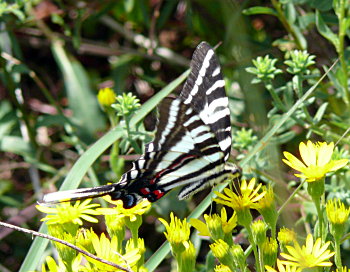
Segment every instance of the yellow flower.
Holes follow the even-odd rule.
[[[149,201],[145,199],[133,207],[128,209],[123,208],[123,204],[122,200],[112,200],[110,196],[108,195],[107,195],[102,198],[113,205],[116,205],[116,207],[110,208],[101,208],[97,209],[101,214],[106,215],[115,215],[120,219],[124,217],[129,217],[130,221],[132,222],[136,220],[137,219],[137,215],[141,216],[142,215],[150,209],[151,205]]]
[[[300,154],[303,161],[300,160],[290,153],[286,152],[283,153],[286,159],[282,159],[286,164],[297,171],[301,172],[301,174],[296,174],[294,175],[301,178],[305,178],[307,182],[311,182],[319,180],[323,178],[327,173],[335,171],[343,167],[348,163],[348,159],[335,160],[331,160],[332,155],[334,147],[334,143],[332,142],[328,144],[324,142],[313,143],[309,140],[306,144],[301,142],[299,146]]]
[[[227,266],[220,264],[222,265],[218,265],[214,268],[214,272],[232,272],[230,268]]]
[[[177,270],[182,271],[194,271],[195,266],[196,262],[196,250],[192,242],[191,241],[187,241],[183,244],[185,248],[185,250],[181,253],[181,257],[178,259],[181,259],[181,265],[181,270],[179,269]]]
[[[164,219],[160,218],[158,219],[162,222],[166,229],[166,232],[164,232],[165,235],[170,244],[182,244],[188,241],[189,240],[190,230],[190,226],[188,222],[187,224],[186,219],[182,221],[171,213],[170,216],[170,223],[166,222]]]
[[[336,272],[350,272],[350,269],[349,269],[345,266],[343,267],[339,270],[340,269],[336,269]]]
[[[276,225],[278,217],[277,209],[276,208],[274,192],[271,186],[265,187],[267,186],[263,186],[261,190],[266,192],[266,193],[263,198],[260,199],[258,203],[258,208],[257,208],[259,212],[263,217],[266,222],[272,231],[272,236],[275,236]]]
[[[66,270],[66,268],[64,264],[60,258],[58,261],[58,265],[56,262],[51,256],[47,256],[45,259],[46,261],[47,267],[48,265],[48,270],[46,270],[46,268],[45,264],[42,264],[42,272],[47,272],[45,271],[52,272],[65,272]]]
[[[255,189],[255,183],[256,179],[252,178],[248,185],[246,180],[242,180],[240,187],[240,194],[237,194],[227,188],[224,189],[224,194],[217,192],[213,192],[222,199],[214,199],[215,202],[231,207],[236,211],[245,210],[250,208],[255,209],[259,207],[256,202],[263,198],[267,191],[260,193],[258,192],[262,185],[263,184],[259,184]]]
[[[247,264],[246,260],[247,256],[245,256],[245,254],[241,246],[237,244],[233,244],[230,249],[230,251],[233,257],[235,263],[240,269],[240,271],[247,271]]]
[[[177,262],[177,271],[193,271],[195,266],[195,255],[196,251],[194,246],[190,240],[189,242],[190,228],[189,222],[188,224],[185,217],[182,221],[178,218],[171,212],[170,217],[170,223],[166,222],[164,219],[160,218],[159,219],[165,227],[166,229],[165,235],[171,246],[172,253],[175,258]]]
[[[286,265],[282,264],[282,260],[281,262],[278,258],[277,260],[277,264],[278,270],[275,269],[267,265],[265,265],[265,268],[267,272],[302,272],[302,269],[298,267],[294,266]]]
[[[141,257],[139,249],[130,249],[123,255],[117,252],[118,246],[117,236],[110,239],[107,238],[103,232],[99,238],[95,233],[91,233],[90,237],[96,256],[105,260],[111,261],[121,266],[126,267],[133,267]],[[96,271],[111,271],[111,267],[96,260],[86,257],[90,263],[93,263],[98,270]]]
[[[266,238],[266,232],[268,227],[267,227],[266,223],[262,220],[257,220],[251,223],[251,228],[254,241],[257,245],[261,246],[264,242]]]
[[[61,243],[57,242],[53,242],[53,243],[59,254],[58,254],[62,259],[65,263],[71,263],[76,256],[77,255],[77,251]],[[50,227],[56,225],[50,225],[49,228],[49,234],[59,239],[67,242],[71,244],[75,244],[76,240],[76,237],[68,232],[64,231],[61,230],[63,229],[55,228]]]
[[[136,240],[132,238],[128,240],[125,246],[125,252],[131,252],[135,249],[137,249],[139,254],[140,254],[140,258],[133,268],[132,266],[132,271],[140,271],[141,268],[143,268],[144,260],[144,254],[146,251],[146,250],[143,238],[139,238],[135,241]]]
[[[202,236],[212,236],[212,232],[210,227],[209,226],[214,224],[211,224],[212,221],[213,223],[218,221],[219,227],[223,230],[224,234],[232,233],[233,229],[237,226],[237,215],[235,211],[227,222],[227,215],[226,210],[227,209],[223,208],[221,210],[221,214],[220,218],[217,214],[209,215],[205,214],[204,217],[206,224],[201,221],[198,219],[192,219],[190,220],[190,224],[199,231],[199,235]]]
[[[344,204],[338,199],[338,201],[336,200],[330,200],[327,202],[326,209],[327,215],[330,222],[335,225],[341,225],[345,224],[349,217],[350,212],[350,208],[346,208]]]
[[[237,215],[234,211],[230,219],[227,222],[227,216],[226,209],[223,207],[221,210],[221,222],[223,230],[225,234],[231,233],[233,230],[237,225]]]
[[[89,252],[93,252],[93,248],[90,237],[91,237],[94,232],[92,228],[90,230],[88,229],[80,228],[77,233],[75,237],[75,242],[74,244],[78,246],[83,248]]]
[[[282,227],[279,232],[278,235],[278,241],[283,245],[293,245],[296,240],[296,234],[293,230],[283,227]]]
[[[214,242],[214,243],[210,245],[210,247],[213,252],[214,256],[215,256],[219,259],[223,258],[224,257],[228,254],[229,254],[229,245],[225,242],[222,240],[220,239]]]
[[[220,239],[211,244],[210,247],[211,251],[212,251],[214,256],[223,264],[229,266],[233,266],[234,264],[234,260],[230,247],[226,242],[221,239]]]
[[[285,246],[289,254],[281,253],[281,256],[287,260],[282,262],[283,264],[288,265],[299,267],[303,269],[308,268],[319,267],[332,266],[332,264],[329,260],[335,253],[327,249],[330,244],[329,240],[323,246],[321,238],[318,238],[314,245],[313,241],[313,237],[310,233],[306,239],[306,244],[301,247],[298,243],[295,243],[294,246]]]
[[[140,254],[144,254],[146,251],[145,245],[144,243],[144,239],[140,238],[138,238],[136,243],[138,243],[135,246],[134,242],[136,242],[132,239],[129,239],[126,244],[125,247],[125,251],[130,251],[136,248],[137,249],[139,250]]]
[[[264,265],[265,264],[270,265],[274,265],[274,262],[275,264],[277,258],[278,248],[277,240],[271,237],[267,237],[261,247],[261,251],[263,254]]]
[[[110,106],[116,101],[116,96],[114,92],[111,88],[102,88],[104,89],[100,89],[97,96],[99,103],[103,106],[109,107]]]
[[[259,200],[259,210],[263,210],[274,209],[275,211],[275,198],[273,190],[271,186],[270,186],[266,189],[265,185],[263,188],[263,191],[266,191],[266,193],[264,197]]]
[[[36,208],[41,212],[49,214],[40,221],[46,221],[47,225],[54,224],[58,224],[71,223],[75,224],[82,225],[83,223],[81,219],[94,223],[98,223],[98,220],[90,215],[99,215],[100,213],[94,209],[91,208],[97,208],[100,204],[89,204],[91,201],[91,199],[87,199],[82,202],[76,201],[74,205],[72,205],[68,202],[61,203],[54,208],[41,205],[36,205]]]

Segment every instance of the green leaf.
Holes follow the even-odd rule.
[[[2,195],[9,191],[10,191],[10,190],[13,186],[13,181],[5,179],[0,179],[0,195]]]
[[[285,10],[284,9],[285,13],[285,14],[288,21],[291,25],[294,25],[297,16],[296,15],[296,11],[294,5],[292,3],[288,3],[287,5],[286,3]]]
[[[42,261],[44,261],[42,259],[44,256],[44,252],[50,240],[39,237],[36,237],[31,245],[30,249],[27,253],[26,257],[20,268],[19,272],[22,272],[33,271],[37,269]],[[47,232],[47,225],[43,223],[37,232],[46,234]]]
[[[0,102],[0,139],[1,139],[6,135],[10,134],[11,132],[18,122],[18,118],[17,118],[15,113],[10,104],[9,101],[5,100]]]
[[[328,11],[332,9],[332,2],[334,1],[326,0],[307,0],[306,3],[308,3],[310,6],[311,7],[318,10],[322,12],[324,12]]]
[[[296,132],[294,131],[288,131],[284,133],[274,137],[271,139],[271,143],[273,144],[280,145],[286,143],[290,141],[296,136]]]
[[[292,26],[292,27],[294,31],[294,32],[298,38],[298,40],[299,40],[302,47],[302,49],[306,49],[307,47],[307,42],[299,27],[298,27],[295,25]]]
[[[125,11],[128,13],[130,13],[133,9],[135,4],[134,0],[129,0],[124,2],[125,7]]]
[[[256,6],[257,7],[253,7],[243,10],[243,14],[245,15],[249,15],[264,14],[276,16],[278,15],[276,11],[274,9],[266,7]]]
[[[29,74],[30,70],[27,66],[28,65],[22,64],[15,64],[14,66],[13,64],[12,71],[10,72],[24,74]]]
[[[350,24],[350,18],[344,18],[343,22],[342,20],[343,28],[344,29],[348,30],[347,29],[349,28]]]
[[[8,152],[16,154],[23,156],[29,156],[29,157],[33,156],[34,152],[34,150],[30,143],[17,136],[4,136],[0,141],[0,150],[4,152]]]
[[[339,40],[336,34],[334,34],[331,30],[325,23],[320,12],[316,10],[316,25],[318,30],[323,37],[324,37],[334,45],[337,51],[338,51],[339,47]]]
[[[313,119],[315,124],[316,124],[320,121],[321,121],[322,118],[327,108],[328,104],[328,102],[326,102],[322,104],[318,109]]]
[[[105,128],[105,120],[99,107],[96,96],[90,87],[89,77],[81,64],[66,52],[61,41],[57,40],[52,43],[52,50],[59,67],[62,72],[69,102],[69,107],[72,109],[75,123],[78,128],[78,134],[84,141],[90,142],[93,138],[94,133],[98,130]]]
[[[62,126],[62,127],[67,123],[67,119],[64,116],[60,115],[42,115],[38,117],[36,124],[36,128],[43,127]]]
[[[23,138],[16,136],[3,136],[0,140],[0,151],[13,153],[24,157],[25,161],[38,167],[40,170],[54,174],[58,173],[57,172],[56,169],[51,166],[47,164],[45,164],[39,161],[35,158],[35,151],[31,144],[23,139]]]
[[[300,16],[297,17],[298,24],[300,27],[300,29],[304,31],[305,30],[310,26],[315,24],[315,14],[313,13],[307,13],[307,14]]]

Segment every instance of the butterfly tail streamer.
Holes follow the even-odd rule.
[[[109,184],[91,188],[84,188],[72,190],[54,192],[45,195],[41,203],[39,204],[56,204],[61,202],[65,202],[85,199],[90,198],[94,198],[107,195],[112,193],[113,192],[118,189],[116,185],[118,184]]]

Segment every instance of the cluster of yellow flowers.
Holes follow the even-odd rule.
[[[222,206],[220,214],[204,214],[204,221],[198,219],[182,220],[170,213],[170,223],[163,219],[159,219],[165,228],[165,235],[171,246],[172,252],[177,264],[177,271],[195,271],[196,249],[190,238],[190,228],[192,224],[200,236],[208,236],[212,241],[209,248],[220,263],[215,268],[215,272],[239,271],[244,272],[250,271],[247,264],[247,256],[253,252],[256,261],[255,268],[257,272],[278,272],[325,271],[320,269],[334,265],[331,260],[333,256],[338,272],[350,272],[347,268],[342,266],[340,251],[341,239],[345,233],[350,211],[340,200],[331,199],[324,203],[324,185],[326,175],[343,167],[348,163],[347,159],[332,160],[334,144],[308,142],[299,144],[301,161],[288,152],[284,152],[284,162],[292,168],[298,171],[295,175],[306,182],[301,185],[307,185],[307,191],[318,213],[318,222],[314,234],[308,233],[304,244],[300,245],[295,232],[287,228],[277,229],[277,221],[284,205],[277,209],[273,188],[258,184],[254,177],[250,181],[242,180],[235,190],[225,188],[223,192],[215,192],[217,197],[213,200]],[[63,203],[54,208],[38,206],[39,210],[48,214],[43,220],[48,224],[50,233],[67,241],[74,241],[75,244],[99,257],[136,271],[145,271],[144,264],[145,244],[138,236],[138,230],[142,222],[142,216],[150,207],[150,202],[144,201],[131,209],[123,209],[121,201],[112,201],[108,196],[103,199],[117,206],[113,208],[100,208],[98,204],[91,204],[90,200],[78,201],[73,205]],[[53,267],[68,267],[74,271],[109,271],[107,265],[86,257],[87,262],[82,264],[83,256],[61,245],[56,245],[62,259],[57,264],[51,257],[47,257],[47,265],[50,271],[54,271]],[[96,215],[104,215],[110,239],[103,234],[99,236],[92,230],[78,229],[84,221],[97,222]],[[237,241],[239,236],[232,236],[238,225],[243,227],[250,245],[245,251]],[[125,225],[129,228],[132,236],[124,247],[122,243],[125,235]],[[254,220],[251,212],[254,208],[261,216]],[[291,196],[295,196],[303,186],[299,186]],[[328,231],[333,239],[329,240]],[[328,218],[322,218],[325,212]],[[44,264],[42,270],[46,272]],[[225,207],[233,209],[228,211]]]
[[[221,214],[204,215],[205,222],[197,219],[191,219],[190,223],[201,235],[210,237],[213,242],[210,246],[214,256],[219,260],[220,264],[215,268],[215,272],[224,271],[249,271],[246,262],[248,249],[245,253],[240,245],[234,242],[232,234],[237,225],[242,225],[247,232],[250,245],[249,249],[253,251],[256,262],[256,271],[266,271],[270,272],[285,271],[295,272],[308,271],[321,271],[317,268],[332,266],[331,257],[335,256],[335,263],[340,272],[347,268],[342,268],[340,250],[331,251],[330,247],[331,241],[326,241],[326,231],[319,220],[319,230],[315,234],[317,239],[309,232],[304,245],[300,246],[296,239],[295,232],[284,227],[276,234],[276,228],[279,212],[276,208],[274,193],[272,187],[267,188],[261,184],[256,184],[255,177],[248,182],[244,179],[235,191],[225,188],[223,193],[215,192],[218,198],[213,200],[217,203],[232,208],[233,212],[228,221],[226,208],[221,208]],[[301,143],[300,148],[301,161],[288,152],[284,152],[286,159],[282,160],[288,165],[301,173],[294,174],[308,183],[310,196],[313,200],[317,210],[320,211],[319,218],[323,221],[321,214],[326,209],[327,217],[334,240],[332,247],[336,250],[340,245],[340,240],[344,233],[345,224],[349,217],[350,209],[345,207],[339,200],[329,200],[326,205],[320,201],[324,191],[324,180],[326,175],[343,167],[348,163],[348,159],[332,160],[334,143],[313,143],[309,140],[307,144]],[[180,241],[188,243],[189,231],[185,219],[182,224],[173,224],[167,225],[168,239],[171,245]],[[253,220],[251,209],[257,210],[264,220]],[[186,230],[181,230],[187,235],[180,235],[181,227],[186,225]],[[278,243],[280,247],[280,258],[277,258],[278,252]],[[179,220],[171,214],[171,221]],[[267,237],[267,230],[271,230],[271,237]],[[176,237],[172,234],[172,240],[168,236],[172,233],[177,233]],[[182,272],[191,270],[178,270]]]
[[[54,208],[45,206],[37,205],[37,209],[48,215],[42,219],[48,225],[50,234],[93,254],[99,258],[127,268],[131,271],[146,271],[144,267],[144,254],[146,250],[143,239],[138,237],[138,229],[142,222],[142,215],[150,209],[150,204],[146,199],[131,209],[124,209],[121,201],[113,201],[109,196],[103,198],[115,206],[112,208],[99,208],[100,204],[90,204],[91,200],[77,201],[73,206],[69,203],[61,203]],[[83,255],[68,247],[58,243],[54,243],[57,249],[60,257],[57,264],[51,257],[46,257],[46,263],[49,271],[82,271],[86,272],[101,271],[111,271],[111,266],[107,265],[89,257],[83,262]],[[99,236],[91,229],[78,228],[83,225],[83,220],[93,223],[98,223],[96,215],[104,215],[106,224],[108,230],[109,238],[103,233]],[[132,235],[124,247],[125,230],[128,227]],[[46,267],[43,263],[41,271],[46,272]]]

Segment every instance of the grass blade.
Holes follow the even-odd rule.
[[[98,130],[105,128],[105,120],[99,107],[95,94],[91,88],[88,75],[82,65],[75,59],[66,52],[60,39],[53,42],[52,48],[53,54],[60,69],[63,75],[65,87],[69,103],[69,107],[73,110],[74,122],[77,127],[78,136],[89,143],[93,138],[94,133]]]

